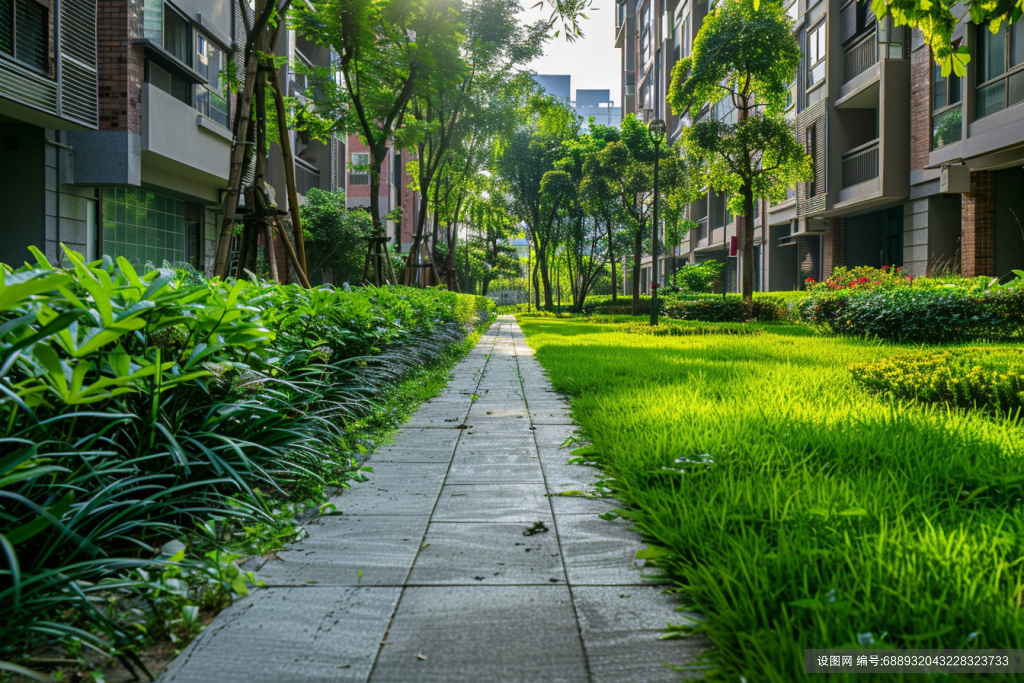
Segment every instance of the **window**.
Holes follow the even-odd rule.
[[[798,4],[797,0],[788,0],[788,2],[785,6],[785,12],[794,23],[797,21],[798,15]]]
[[[352,169],[349,174],[349,185],[354,186],[358,185],[365,186],[370,184],[370,175],[367,168],[370,163],[370,157],[369,153],[352,153],[350,158]]]
[[[673,36],[673,58],[677,61],[689,55],[690,53],[690,17],[688,4],[682,4],[676,11],[674,19]]]
[[[650,8],[648,4],[644,9],[641,16],[641,22],[640,53],[643,69],[646,69],[647,65],[651,62],[653,55],[652,45],[650,37]]]
[[[976,101],[976,117],[981,118],[1024,100],[1024,21],[1018,21],[1008,27],[1004,22],[997,34],[992,34],[987,25],[976,27],[978,41],[976,75],[980,85],[977,90]]]
[[[807,65],[807,89],[824,80],[826,73],[826,21],[823,20],[808,32],[807,37],[806,55]]]
[[[186,83],[148,59],[146,65],[147,72],[146,77],[146,81],[161,90],[169,94],[184,103],[189,105],[190,86]]]
[[[165,7],[163,14],[163,40],[162,45],[166,51],[185,64],[191,65],[190,40],[190,25],[188,21],[174,11]]]
[[[961,101],[962,79],[952,74],[943,79],[940,65],[933,65],[932,96],[932,150],[946,145],[960,141],[962,136],[962,116]]]
[[[224,53],[201,33],[196,33],[196,71],[209,81],[205,86],[197,86],[195,106],[201,113],[223,126],[228,128],[228,107],[221,74],[225,67]]]
[[[34,0],[0,0],[0,52],[13,57],[17,62],[34,70],[49,74],[50,68],[50,32],[48,7]]]

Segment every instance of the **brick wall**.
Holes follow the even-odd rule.
[[[144,78],[144,64],[140,46],[131,45],[131,38],[142,35],[142,0],[97,0],[98,35],[97,55],[98,65],[98,88],[99,130],[129,131],[141,134],[141,88]]]
[[[961,273],[966,277],[973,277],[981,275],[994,276],[995,206],[995,176],[993,171],[980,171],[971,173],[971,192],[963,194],[961,218]]]
[[[932,61],[929,47],[920,44],[919,36],[915,35],[914,45],[916,49],[911,54],[910,141],[910,170],[922,170],[928,163],[931,141],[931,119],[930,115],[931,93],[931,77]],[[920,33],[916,28],[914,34]]]
[[[833,218],[827,220],[825,236],[823,242],[822,279],[830,278],[834,267],[845,266],[846,218]]]

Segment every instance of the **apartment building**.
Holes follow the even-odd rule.
[[[31,258],[27,246],[38,246],[49,258],[55,258],[60,240],[84,252],[94,241],[97,230],[95,210],[97,202],[94,190],[74,185],[74,166],[67,138],[72,132],[97,130],[99,117],[96,95],[98,58],[96,42],[95,0],[9,0],[0,4],[0,185],[0,204],[5,208],[0,226],[0,262],[21,263]]]
[[[1024,197],[1013,189],[1024,186],[1024,24],[1001,27],[997,35],[964,19],[954,33],[972,51],[967,76],[943,78],[917,31],[895,26],[889,17],[881,21],[856,0],[791,0],[786,7],[804,57],[792,86],[787,115],[815,163],[814,179],[790,190],[787,199],[775,205],[754,207],[755,287],[760,290],[799,289],[807,279],[824,280],[835,266],[903,266],[914,275],[955,268],[965,275],[1004,275],[1024,265],[1024,234],[1016,218],[1024,219]],[[674,119],[663,104],[667,77],[675,61],[688,53],[709,4],[687,0],[626,0],[617,6],[616,46],[622,49],[623,113],[666,120],[672,141],[690,121]],[[691,206],[691,217],[699,223],[682,247],[664,257],[680,261],[726,260],[725,288],[737,291],[739,264],[732,244],[741,218],[731,215],[722,196],[711,193]],[[735,115],[727,101],[697,115],[731,120]],[[643,287],[650,281],[650,258],[644,264]]]
[[[235,102],[222,78],[232,60],[240,78],[244,76],[244,64],[237,48],[245,37],[238,3],[225,0],[15,0],[0,4],[0,135],[3,139],[0,194],[8,213],[0,223],[0,262],[19,263],[27,258],[27,247],[34,244],[55,260],[61,242],[93,258],[103,255],[122,256],[135,263],[187,263],[209,274],[219,228],[222,197],[227,186]],[[290,134],[300,203],[309,188],[336,189],[337,146],[306,139],[292,130]],[[330,54],[289,30],[280,32],[277,53],[287,57],[289,66],[279,82],[283,92],[300,99],[307,86],[296,64],[329,65]],[[272,151],[266,176],[280,209],[289,210],[281,152]],[[283,249],[278,249],[280,273],[286,274]]]
[[[570,107],[582,120],[582,130],[588,130],[590,118],[597,124],[618,128],[621,124],[622,108],[615,106],[610,89],[575,89],[575,100],[572,96],[571,75],[558,75],[536,74],[532,80],[548,95]]]

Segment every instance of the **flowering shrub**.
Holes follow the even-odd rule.
[[[871,363],[854,364],[850,368],[854,379],[870,391],[899,399],[910,399],[928,403],[943,403],[967,409],[978,409],[1002,413],[1011,412],[1024,406],[1024,349],[981,349],[973,348],[935,353],[917,353],[892,357]]]
[[[807,288],[812,291],[823,290],[841,290],[876,287],[892,287],[912,285],[914,281],[914,276],[904,273],[902,266],[893,267],[885,266],[878,268],[867,266],[861,266],[853,268],[840,267],[834,268],[830,277],[824,282],[816,282],[810,277],[806,282]]]

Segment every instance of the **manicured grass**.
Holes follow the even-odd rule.
[[[803,680],[803,648],[867,646],[899,648],[1024,647],[1024,503],[1024,443],[1021,425],[1005,419],[887,400],[868,393],[853,381],[848,365],[915,350],[907,347],[816,335],[805,328],[768,325],[760,335],[658,336],[626,333],[618,324],[525,317],[519,322],[557,388],[572,395],[573,413],[591,444],[587,457],[603,467],[631,519],[652,545],[666,549],[660,562],[679,585],[682,601],[706,616],[699,628],[716,646],[707,655],[723,680],[786,681]],[[871,680],[922,680],[920,675],[872,675]]]

